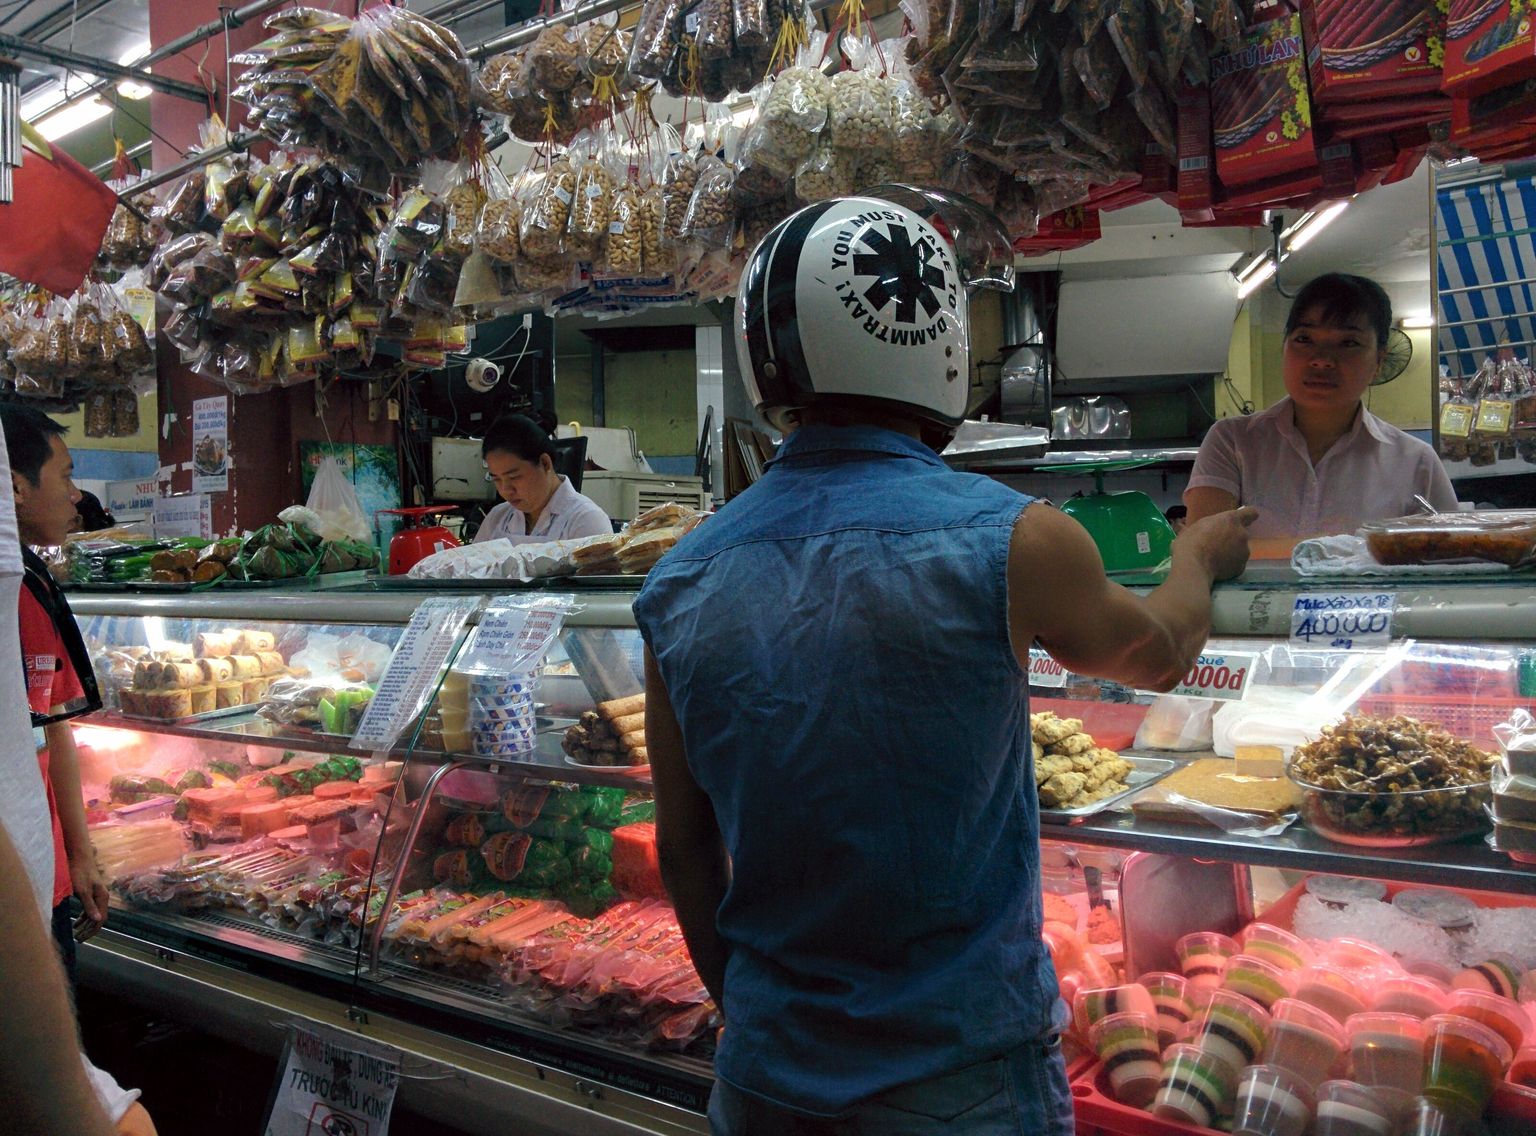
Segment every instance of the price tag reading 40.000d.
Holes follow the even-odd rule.
[[[1389,644],[1392,637],[1392,625],[1397,599],[1395,592],[1367,592],[1307,593],[1296,596],[1291,622],[1291,642],[1300,645],[1346,649]]]
[[[1247,694],[1249,680],[1256,658],[1252,653],[1211,653],[1200,655],[1184,680],[1168,693],[1215,700],[1242,700]]]

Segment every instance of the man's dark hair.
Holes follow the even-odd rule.
[[[94,532],[115,526],[115,519],[104,507],[98,497],[90,491],[82,490],[76,507],[80,522],[78,532]]]
[[[525,461],[537,464],[541,455],[548,455],[553,463],[556,458],[556,449],[547,432],[528,416],[519,414],[498,418],[487,430],[482,443],[482,460],[494,452],[508,452]]]
[[[1313,279],[1302,288],[1293,301],[1287,320],[1284,333],[1287,338],[1306,315],[1316,312],[1322,323],[1331,326],[1342,326],[1356,316],[1364,316],[1376,334],[1378,350],[1386,347],[1392,323],[1391,301],[1382,287],[1374,281],[1362,276],[1338,273],[1329,273]]]
[[[34,408],[12,403],[0,404],[0,418],[11,470],[22,475],[34,486],[39,485],[42,468],[52,455],[51,438],[64,436],[68,429]]]

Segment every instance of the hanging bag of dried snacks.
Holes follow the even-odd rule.
[[[546,95],[569,91],[581,77],[580,60],[580,49],[573,30],[564,22],[546,25],[529,49],[529,67],[535,88]]]
[[[583,260],[593,263],[600,262],[603,243],[607,236],[612,207],[613,179],[603,160],[606,137],[591,135],[588,145],[576,161],[572,204],[567,230],[567,250]]]
[[[813,153],[822,131],[826,128],[832,99],[832,81],[815,65],[826,37],[820,33],[800,53],[795,65],[773,77],[762,96],[758,119],[764,136],[761,144],[779,165],[792,169]]]
[[[683,14],[690,0],[645,0],[635,30],[628,67],[629,72],[641,78],[660,80],[672,65],[681,39]]]
[[[484,182],[487,196],[478,218],[475,232],[474,245],[477,250],[496,264],[507,265],[516,262],[520,249],[519,233],[521,208],[511,185],[493,160],[486,165]]]
[[[541,258],[557,256],[562,250],[564,236],[572,210],[576,176],[575,169],[567,155],[561,155],[550,164],[536,184],[531,187],[523,211],[520,232],[521,249],[526,257]]]
[[[685,236],[707,249],[727,247],[734,226],[735,212],[732,191],[735,179],[734,171],[723,161],[712,156],[704,159],[700,166],[697,182],[689,204],[683,227]]]
[[[853,193],[853,163],[851,158],[833,148],[830,137],[825,137],[811,155],[802,162],[796,173],[794,181],[796,196],[807,204]]]
[[[842,45],[850,66],[832,77],[828,123],[834,147],[840,150],[858,152],[889,148],[892,144],[893,128],[893,104],[891,89],[883,75],[879,55],[872,40],[845,37]]]

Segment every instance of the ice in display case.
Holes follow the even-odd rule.
[[[716,1018],[690,964],[656,869],[643,739],[633,734],[640,651],[626,592],[570,589],[574,600],[531,692],[495,689],[467,638],[495,612],[490,592],[469,593],[466,629],[429,665],[420,710],[392,745],[352,750],[345,735],[389,682],[385,649],[405,656],[421,592],[238,597],[78,595],[73,603],[99,657],[145,648],[118,680],[164,644],[221,647],[218,635],[269,632],[289,674],[273,675],[264,700],[207,717],[125,718],[120,702],[78,729],[97,842],[115,875],[113,921],[83,953],[85,975],[259,1045],[276,1017],[327,1020],[411,1054],[423,1073],[401,1087],[415,1106],[475,1131],[502,1131],[513,1116],[530,1132],[703,1132]],[[1215,592],[1215,635],[1175,717],[1160,697],[1070,677],[1030,690],[1036,706],[1133,758],[1166,762],[1176,772],[1242,744],[1293,752],[1317,740],[1295,707],[1347,696],[1354,712],[1435,720],[1461,741],[1493,747],[1489,724],[1534,701],[1520,686],[1520,659],[1536,644],[1536,598],[1527,582],[1412,585],[1396,592],[1388,641],[1346,650],[1289,636],[1297,582],[1257,576]],[[1042,828],[1048,939],[1067,995],[1181,968],[1178,940],[1208,930],[1236,939],[1255,918],[1303,936],[1337,934],[1339,915],[1305,890],[1307,879],[1349,879],[1392,920],[1400,890],[1457,888],[1483,910],[1502,912],[1536,894],[1536,878],[1485,842],[1488,824],[1442,843],[1345,843],[1318,833],[1301,807],[1301,788],[1283,776],[1299,814],[1276,833],[1131,811],[1162,782]],[[1123,1114],[1086,1037],[1076,1037],[1075,1083],[1082,1131],[1150,1132],[1148,1112]],[[1508,947],[1519,906],[1467,937],[1458,927],[1437,927],[1426,960],[1442,984],[1477,964],[1466,951]],[[530,726],[528,748],[487,740],[468,702],[489,689],[481,709]],[[272,690],[335,678],[332,693],[280,714]],[[327,672],[338,642],[352,661],[377,644],[378,673]],[[1251,966],[1258,991],[1268,972]]]

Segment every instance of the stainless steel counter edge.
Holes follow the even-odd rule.
[[[139,1003],[173,1019],[195,1022],[200,1030],[259,1052],[277,1054],[288,1023],[316,1023],[400,1050],[407,1056],[396,1100],[420,1113],[483,1136],[562,1136],[569,1133],[597,1136],[698,1136],[708,1131],[704,1116],[605,1085],[596,1084],[468,1041],[375,1013],[354,1014],[346,1004],[106,930],[80,949],[80,980],[87,985]]]
[[[76,616],[150,616],[218,620],[243,620],[317,624],[404,625],[424,599],[441,596],[471,595],[487,601],[498,593],[486,590],[444,591],[352,592],[339,590],[312,592],[211,591],[154,595],[139,593],[72,593],[68,600]],[[582,608],[566,617],[566,626],[634,627],[630,606],[636,592],[571,591],[570,592],[530,591],[505,593],[528,599],[556,594],[573,596]]]

